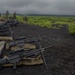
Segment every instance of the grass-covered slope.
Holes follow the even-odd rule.
[[[17,18],[20,22],[27,23],[31,25],[36,25],[44,27],[51,28],[58,29],[62,27],[62,25],[68,25],[68,29],[70,34],[75,34],[75,17],[71,17],[59,16],[27,16],[28,18],[28,22],[25,22],[23,19],[24,16],[17,16]],[[53,26],[54,24],[59,25],[57,26]]]

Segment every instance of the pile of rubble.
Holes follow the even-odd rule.
[[[12,20],[10,20],[0,23],[0,65],[1,67],[5,66],[3,67],[13,66],[13,69],[16,69],[16,66],[19,65],[33,65],[45,63],[46,69],[47,67],[47,65],[43,54],[44,50],[45,49],[51,47],[51,46],[44,48],[41,47],[40,40],[41,40],[39,36],[39,38],[28,38],[24,36],[23,37],[19,37],[14,39],[12,35],[12,31],[11,28],[12,26],[16,26],[19,22],[15,20],[16,21]],[[9,51],[11,52],[6,55],[2,55],[2,52],[5,50]]]

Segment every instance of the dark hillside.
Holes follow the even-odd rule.
[[[12,68],[2,68],[0,71],[0,75],[75,75],[75,37],[69,34],[67,28],[63,27],[63,28],[58,30],[45,28],[42,27],[29,25],[20,23],[17,27],[12,28],[13,32],[14,32],[13,36],[15,37],[13,38],[21,36],[34,37],[38,37],[47,36],[44,38],[42,38],[41,43],[42,47],[47,47],[45,46],[53,45],[53,47],[47,49],[44,53],[47,63],[48,67],[48,69],[46,70],[44,65],[27,66],[21,66],[17,68],[19,69],[15,70],[12,70]]]

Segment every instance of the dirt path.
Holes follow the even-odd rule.
[[[63,28],[59,30],[44,28],[37,26],[32,26],[24,24],[19,24],[17,27],[13,28],[12,29],[14,33],[14,35],[13,33],[14,38],[20,36],[35,37],[39,37],[46,36],[46,38],[43,38],[41,41],[42,47],[47,47],[45,46],[53,45],[53,47],[46,50],[44,53],[48,66],[48,70],[46,70],[44,65],[27,66],[21,66],[17,68],[19,69],[15,70],[12,70],[12,68],[2,68],[0,71],[0,75],[75,75],[75,37],[69,34],[67,29],[64,26]]]

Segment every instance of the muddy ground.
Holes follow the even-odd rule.
[[[20,23],[17,27],[12,27],[13,34],[14,38],[17,37],[21,36],[34,37],[38,37],[47,36],[43,38],[42,37],[41,43],[42,47],[46,47],[47,46],[52,45],[52,47],[47,49],[46,49],[44,53],[45,57],[48,67],[48,69],[46,69],[44,64],[40,65],[30,66],[20,66],[16,69],[18,70],[13,70],[12,67],[8,68],[2,68],[0,71],[0,75],[75,75],[75,36],[69,34],[67,29],[65,25],[63,28],[62,28],[58,30],[45,28],[37,26],[29,25]]]

